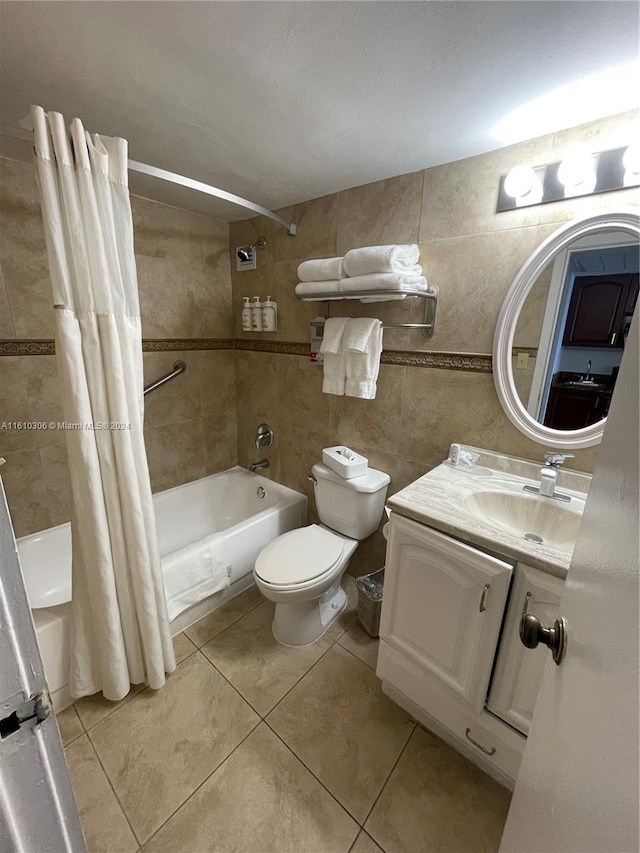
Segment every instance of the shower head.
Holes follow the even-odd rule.
[[[253,250],[256,248],[260,250],[264,249],[266,246],[266,240],[260,238],[251,244],[239,247],[236,251],[238,259],[242,262],[247,262],[251,260],[253,255]]]

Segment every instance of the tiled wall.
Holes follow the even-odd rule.
[[[636,135],[631,123],[638,113],[629,113],[483,155],[359,187],[287,208],[279,213],[299,224],[296,238],[262,218],[232,224],[230,234],[232,259],[235,247],[264,236],[268,247],[258,254],[258,270],[232,273],[236,338],[309,342],[309,319],[325,310],[321,303],[300,303],[294,296],[297,263],[307,258],[338,255],[354,247],[374,244],[418,242],[427,278],[441,288],[435,336],[425,340],[418,331],[385,331],[385,348],[490,354],[498,311],[513,278],[533,249],[560,225],[576,217],[638,202],[638,190],[627,190],[498,214],[494,212],[500,176],[519,163],[537,165],[557,161],[572,146],[583,142],[595,150],[625,144]],[[268,475],[313,496],[307,474],[325,446],[343,442],[369,457],[370,463],[392,476],[391,492],[399,489],[444,459],[452,441],[469,443],[532,459],[541,459],[544,448],[525,439],[506,419],[495,392],[491,374],[382,364],[376,400],[370,401],[321,394],[322,369],[301,356],[278,353],[237,352],[237,398],[240,465],[257,458],[252,439],[256,425],[266,419],[277,433]],[[278,300],[279,326],[277,334],[242,333],[240,326],[241,296],[268,295]],[[413,300],[386,304],[330,303],[330,315],[375,316],[390,322],[421,322],[421,307]],[[359,548],[350,565],[353,572],[380,567],[384,552],[381,534],[376,534]],[[580,470],[592,470],[596,449],[577,452],[573,465]]]
[[[134,197],[132,201],[143,331],[144,339],[233,338],[227,224]],[[146,399],[145,434],[153,491],[161,490],[229,467],[237,462],[234,357],[233,351],[144,352],[145,383],[171,370],[176,359],[183,358],[187,364],[186,373]],[[54,334],[47,261],[34,169],[31,165],[0,158],[0,339],[52,339]],[[16,432],[0,429],[0,453],[7,461],[1,471],[17,536],[69,520],[68,476],[63,432],[52,431]],[[53,355],[0,356],[0,421],[61,421],[55,359]]]

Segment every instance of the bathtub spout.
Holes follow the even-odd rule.
[[[253,473],[268,468],[270,463],[269,463],[268,459],[264,458],[249,465],[249,470]]]

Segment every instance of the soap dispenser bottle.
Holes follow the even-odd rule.
[[[242,324],[242,331],[252,331],[252,309],[250,303],[250,298],[246,295],[243,299],[244,303],[241,314]]]
[[[263,331],[263,311],[259,296],[254,296],[254,303],[251,307],[252,315],[252,331]]]
[[[271,297],[267,296],[265,301],[262,304],[262,325],[263,331],[272,332],[277,331],[277,304],[275,301],[271,301]]]

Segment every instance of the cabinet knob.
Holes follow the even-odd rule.
[[[567,633],[565,620],[561,617],[555,620],[553,627],[547,628],[542,628],[538,618],[533,614],[524,612],[521,619],[519,635],[524,646],[530,649],[534,649],[541,643],[547,646],[552,652],[554,662],[559,665],[565,656],[567,643]]]

